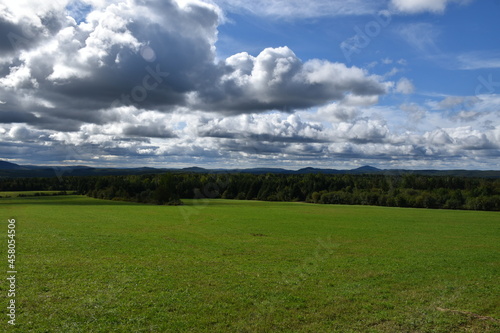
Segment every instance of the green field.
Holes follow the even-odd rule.
[[[223,200],[185,201],[185,206],[158,206],[98,200],[79,196],[0,198],[0,218],[4,219],[3,257],[7,268],[7,219],[15,218],[17,222],[17,325],[11,328],[4,313],[0,331],[27,332],[444,332],[500,332],[500,214],[493,212],[409,209],[362,206],[344,206]],[[1,294],[6,296],[7,286],[2,282]],[[8,301],[4,298],[4,312]]]

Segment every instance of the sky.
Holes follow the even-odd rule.
[[[463,169],[500,170],[500,2],[496,0],[253,0],[128,0],[124,1],[90,0],[72,1],[0,0],[0,159],[23,165],[82,165],[108,167],[180,167],[231,168],[272,167],[295,169],[307,167],[347,169],[368,165],[386,169]]]

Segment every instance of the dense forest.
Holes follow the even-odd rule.
[[[270,174],[258,175],[237,173],[219,174],[177,173],[166,173],[157,175],[97,176],[50,178],[8,178],[0,179],[0,191],[71,191],[96,198],[156,204],[182,204],[181,199],[217,198],[247,200],[282,201],[296,201],[325,204],[372,205],[400,207],[482,210],[500,211],[500,179],[426,176],[411,174],[385,176],[381,175],[340,175],[306,174],[300,175]]]

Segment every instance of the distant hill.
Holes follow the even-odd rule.
[[[9,162],[5,161],[0,161],[0,170],[10,170],[21,169],[22,167],[14,163]]]
[[[279,168],[257,168],[235,169],[207,169],[195,166],[181,169],[167,168],[152,168],[148,167],[134,168],[102,168],[83,166],[48,166],[20,165],[4,161],[0,161],[0,177],[18,178],[21,177],[48,177],[81,176],[131,175],[156,174],[168,172],[183,173],[216,173],[214,174],[230,173],[267,174],[267,173],[280,174],[315,174],[319,173],[324,174],[369,174],[392,175],[415,174],[433,176],[449,176],[470,177],[493,178],[500,178],[500,171],[456,170],[417,170],[395,169],[380,169],[370,166],[364,166],[350,170],[325,169],[309,167],[296,170],[290,170]]]
[[[370,166],[363,166],[356,169],[350,170],[354,173],[373,173],[378,172],[383,170]]]
[[[197,167],[191,167],[187,168],[184,168],[179,171],[181,171],[197,173],[205,173],[209,171],[209,170],[203,168]]]

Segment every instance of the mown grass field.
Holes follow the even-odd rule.
[[[17,326],[9,327],[5,314],[0,330],[26,332],[444,332],[500,332],[500,214],[492,212],[405,209],[361,206],[343,206],[222,200],[186,201],[185,207],[158,206],[98,200],[79,196],[0,198],[0,216],[4,221],[3,253],[7,252],[7,218],[15,218],[17,222]],[[6,284],[1,283],[1,294],[6,295]]]

